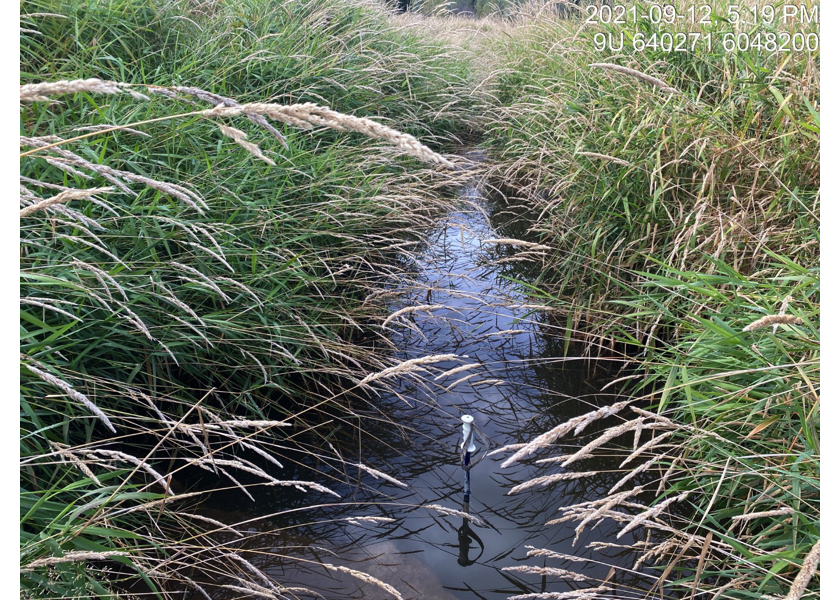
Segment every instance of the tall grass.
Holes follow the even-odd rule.
[[[232,585],[248,595],[289,594],[294,582],[276,582],[213,537],[230,527],[194,513],[193,505],[209,487],[234,487],[250,498],[265,486],[297,489],[312,505],[342,497],[347,463],[381,476],[381,471],[329,450],[309,465],[335,481],[328,489],[289,467],[330,444],[339,422],[345,435],[362,441],[367,434],[349,390],[367,387],[365,378],[395,367],[384,359],[388,341],[375,335],[388,312],[370,293],[401,282],[400,262],[408,261],[425,225],[446,206],[439,191],[467,176],[437,152],[471,124],[460,89],[469,71],[458,52],[391,27],[385,9],[371,3],[306,0],[299,2],[82,2],[54,0],[22,3],[21,86],[21,584],[26,596],[62,598],[116,595],[121,590],[144,590],[160,597],[179,590],[212,595],[214,585]],[[235,586],[217,575],[239,572]]]
[[[190,505],[212,483],[253,495],[264,487],[298,488],[314,505],[341,493],[348,466],[378,477],[386,468],[332,452],[334,436],[352,436],[360,447],[367,432],[354,407],[353,392],[453,357],[445,354],[394,365],[380,357],[388,341],[373,332],[396,315],[376,304],[377,290],[398,285],[424,227],[446,206],[438,192],[470,175],[437,156],[463,133],[484,132],[494,182],[529,205],[536,219],[531,235],[541,248],[539,275],[526,285],[567,332],[566,347],[625,360],[630,368],[618,382],[641,400],[592,411],[511,451],[508,461],[525,460],[607,418],[616,419],[574,453],[539,463],[548,471],[514,491],[533,494],[567,477],[577,460],[627,439],[626,476],[605,497],[564,508],[558,519],[578,522],[578,532],[606,518],[649,530],[636,567],[660,568],[649,589],[680,598],[815,597],[819,584],[819,52],[729,51],[723,47],[724,18],[709,23],[713,48],[682,53],[653,48],[596,51],[595,35],[652,35],[654,26],[584,25],[567,3],[530,3],[472,25],[456,17],[391,17],[383,7],[365,1],[160,2],[37,0],[22,4],[21,84],[99,79],[61,97],[30,87],[21,109],[21,424],[22,584],[27,595],[43,597],[105,596],[142,585],[157,594],[222,585],[252,597],[294,593],[211,536],[230,527],[195,514]],[[335,485],[282,475],[302,454],[316,459]],[[530,572],[567,576],[581,558],[533,548],[531,557],[571,562]],[[613,597],[608,582],[564,597]],[[623,545],[620,539],[598,541],[600,550]],[[626,597],[644,597],[650,590],[622,589]],[[724,16],[729,3],[715,2],[715,12]],[[779,34],[778,22],[759,30]]]
[[[651,412],[622,414],[630,428],[649,422],[657,434],[648,441],[637,436],[627,464],[628,480],[600,501],[567,509],[566,517],[587,524],[606,517],[667,534],[640,547],[644,564],[661,566],[662,573],[650,586],[685,598],[817,597],[819,545],[819,52],[730,51],[723,46],[727,3],[715,3],[716,19],[702,31],[712,33],[712,48],[683,53],[654,48],[597,51],[595,35],[675,33],[681,26],[583,25],[584,17],[563,20],[546,11],[536,20],[532,11],[495,40],[498,106],[488,108],[487,142],[497,160],[496,177],[533,207],[539,218],[532,231],[535,241],[556,248],[552,264],[529,289],[564,311],[568,345],[584,343],[592,356],[624,356],[634,367],[618,385],[633,388]],[[654,505],[633,501],[632,477],[643,472],[660,474],[641,489],[658,493]],[[778,22],[745,31],[778,34],[786,28]],[[819,26],[796,23],[788,31],[817,32]],[[587,450],[596,451],[612,438],[608,436]]]

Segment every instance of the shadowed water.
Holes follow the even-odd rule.
[[[638,530],[616,541],[617,526],[609,519],[576,535],[574,522],[545,525],[558,516],[558,507],[601,498],[627,471],[617,469],[623,457],[607,453],[575,463],[571,469],[599,474],[508,495],[511,487],[539,476],[563,471],[554,464],[536,465],[534,457],[502,469],[501,464],[512,452],[486,457],[472,468],[470,513],[484,522],[480,525],[424,507],[431,504],[464,511],[464,475],[457,450],[462,414],[471,414],[485,438],[480,451],[528,441],[562,422],[621,398],[600,391],[614,375],[613,363],[562,357],[565,340],[550,323],[538,300],[528,297],[518,279],[527,280],[539,271],[539,249],[494,240],[512,237],[522,223],[508,223],[500,210],[491,218],[492,209],[477,187],[463,190],[459,209],[440,221],[417,260],[412,286],[394,292],[391,310],[420,306],[439,307],[407,313],[387,323],[400,360],[455,353],[459,358],[427,365],[425,370],[388,380],[393,389],[371,400],[369,416],[386,415],[402,427],[362,420],[363,433],[352,440],[341,438],[341,453],[404,482],[406,489],[345,464],[343,473],[323,462],[323,482],[341,495],[341,500],[325,497],[321,506],[309,495],[289,491],[267,492],[254,503],[241,496],[226,495],[203,507],[203,514],[227,523],[240,523],[245,539],[221,537],[276,580],[310,588],[329,598],[391,598],[390,592],[339,569],[342,565],[390,583],[407,599],[499,599],[518,594],[585,589],[609,577],[629,588],[650,587],[650,576],[631,571],[636,556],[618,548],[587,549],[589,542],[633,543]],[[585,581],[503,571],[522,564],[563,568],[586,575]],[[585,562],[526,557],[527,545],[594,560]],[[544,458],[576,450],[592,436],[568,439],[535,457]],[[312,478],[312,473],[289,464],[283,478]],[[207,588],[215,598],[243,597],[228,590]],[[466,364],[473,367],[446,376],[447,371]],[[379,522],[354,519],[380,516]],[[528,251],[528,261],[516,260]]]

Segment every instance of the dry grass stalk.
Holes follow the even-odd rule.
[[[116,169],[103,165],[93,163],[70,151],[51,145],[64,141],[56,136],[51,136],[36,138],[21,136],[19,140],[20,145],[26,147],[45,148],[46,154],[40,156],[45,162],[74,175],[87,179],[92,179],[88,174],[79,171],[76,167],[95,172],[113,184],[123,192],[133,196],[138,195],[126,186],[126,182],[132,182],[139,183],[173,197],[185,203],[202,215],[207,206],[198,194],[180,185],[156,180],[129,172]]]
[[[651,84],[663,91],[676,94],[680,93],[678,90],[670,86],[665,82],[657,78],[631,68],[609,63],[591,63],[590,67],[598,68],[615,71],[641,80]]]
[[[536,310],[549,312],[558,310],[556,306],[552,306],[541,304],[519,304],[518,308],[526,310]]]
[[[115,428],[106,414],[84,395],[74,389],[67,382],[26,363],[25,365],[29,370],[43,380],[57,387],[63,391],[73,399],[79,401],[91,411],[112,433],[117,433]]]
[[[144,461],[134,456],[118,451],[99,449],[83,450],[81,453],[93,460],[96,460],[98,456],[105,457],[106,459],[127,462],[132,464],[150,474],[164,489],[166,494],[171,494],[173,493],[166,478]]]
[[[588,559],[576,556],[543,549],[538,549],[530,545],[526,545],[525,548],[529,550],[527,557],[538,556],[545,556],[551,558],[556,558],[562,560],[567,560],[573,562],[588,562]]]
[[[593,422],[616,414],[630,403],[633,400],[626,400],[599,409],[583,415],[569,421],[569,423],[574,422],[574,435],[579,435],[587,426]]]
[[[219,528],[223,530],[228,531],[234,534],[239,537],[244,537],[244,534],[232,527],[219,521],[205,516],[195,514],[185,515],[189,517],[188,518],[201,521],[206,522]]]
[[[606,586],[598,586],[600,587],[564,592],[549,592],[526,594],[511,596],[506,600],[597,600],[599,592],[611,590]]]
[[[446,306],[441,304],[437,304],[433,305],[410,306],[397,311],[388,316],[382,324],[383,327],[402,315],[418,312],[428,312],[439,309],[446,308]]]
[[[636,406],[631,406],[629,409],[644,417],[655,420],[662,425],[674,428],[678,428],[678,425],[673,421],[667,418],[647,410],[641,408]]]
[[[450,516],[458,516],[464,518],[477,525],[483,526],[485,524],[482,519],[465,512],[454,509],[447,508],[437,504],[425,504],[420,507],[423,508],[434,510],[442,514]]]
[[[250,493],[245,486],[244,486],[234,477],[223,468],[221,466],[217,466],[216,462],[212,460],[206,462],[210,465],[212,465],[212,467],[222,474],[241,490],[252,502],[256,501]],[[201,463],[198,464],[201,466]]]
[[[20,304],[31,305],[40,307],[44,309],[53,311],[66,316],[80,323],[83,320],[69,312],[50,304],[50,302],[58,302],[54,299],[42,298],[42,299],[26,297],[22,297],[20,300]]]
[[[523,458],[532,454],[541,448],[549,445],[574,429],[576,435],[592,422],[599,419],[615,414],[628,405],[632,401],[626,400],[574,418],[539,436],[518,450],[500,466],[506,467]],[[500,452],[514,447],[510,446],[497,450]]]
[[[544,245],[511,238],[497,238],[481,240],[481,244],[489,244],[508,245],[518,247],[526,247],[531,249],[546,250],[550,250],[553,248]]]
[[[460,366],[444,372],[435,377],[433,381],[437,381],[446,377],[477,367],[481,367],[483,363],[472,363]]]
[[[91,471],[87,465],[72,452],[67,445],[56,442],[50,442],[50,446],[59,453],[63,461],[65,457],[97,485],[101,487],[103,486],[95,474]]]
[[[103,245],[98,245],[92,242],[87,239],[76,236],[67,235],[60,233],[55,233],[53,236],[54,239],[63,239],[76,244],[81,244],[101,252],[109,257],[117,263],[126,268],[129,268],[121,259],[111,252],[106,249]],[[136,316],[124,305],[119,305],[135,318]],[[89,235],[90,235],[90,232],[85,232]],[[147,337],[150,336],[147,332]]]
[[[558,511],[569,514],[570,512],[574,516],[585,516],[598,507],[612,500],[613,496],[607,496],[596,500],[586,501],[572,505],[558,508]],[[644,509],[648,508],[647,505],[631,502],[623,502],[624,506]],[[562,519],[564,521],[570,519]],[[625,520],[629,520],[629,517]]]
[[[476,377],[480,375],[479,373],[471,373],[458,379],[445,388],[445,392],[449,392],[460,384],[472,378]]]
[[[161,299],[165,300],[182,309],[193,318],[197,320],[202,326],[206,328],[206,324],[190,306],[180,300],[168,287],[161,283],[155,281],[150,276],[150,281],[153,287],[163,290],[166,295],[165,297],[159,296]]]
[[[250,562],[237,553],[232,551],[229,555],[231,559],[245,566],[250,572],[254,574],[265,584],[270,588],[275,589],[277,588],[277,583],[272,580],[264,573]],[[253,585],[253,582],[246,582],[250,585]]]
[[[105,271],[94,265],[75,260],[70,265],[84,269],[93,273],[99,281],[109,298],[113,301],[113,297],[110,291],[111,286],[118,291],[122,297],[124,301],[128,302],[129,300],[125,291],[121,285],[109,274]],[[105,284],[106,280],[110,285]]]
[[[513,487],[507,494],[510,495],[537,486],[546,486],[557,481],[571,480],[597,475],[599,471],[590,471],[588,472],[573,472],[549,475],[536,478]]]
[[[633,565],[633,569],[637,570],[649,559],[653,557],[660,557],[676,548],[683,546],[683,541],[677,538],[671,538],[655,546],[640,556]]]
[[[114,188],[108,187],[103,188],[81,189],[74,189],[63,191],[54,196],[21,209],[19,215],[21,219],[32,214],[46,209],[57,204],[62,204],[73,200],[86,198],[99,193],[107,193],[113,191]]]
[[[800,318],[790,315],[779,314],[777,315],[767,315],[749,324],[742,329],[744,332],[757,330],[771,326],[777,326],[782,324],[787,325],[795,324],[796,325],[801,325],[805,322]]]
[[[670,544],[676,547],[686,547],[690,545],[703,546],[706,540],[703,536],[695,535],[657,521],[645,520],[641,524],[650,529],[654,529],[670,535],[674,539],[667,540],[661,545]],[[592,505],[587,508],[576,508],[566,517],[548,522],[552,524],[580,518],[590,515],[595,506],[603,503],[602,500],[589,503],[582,503]],[[615,510],[607,510],[600,517],[609,518],[619,523],[626,523],[632,521],[634,517],[626,513]],[[729,555],[734,551],[732,546],[722,540],[714,540],[712,544],[716,551]],[[648,509],[646,505],[625,501],[620,504],[627,507]],[[567,510],[565,507],[560,510]]]
[[[685,500],[689,495],[688,491],[678,496],[672,497],[665,500],[643,512],[637,515],[615,536],[619,538],[623,535],[629,532],[643,522],[658,517],[660,513],[672,503]]]
[[[279,481],[272,482],[272,485],[277,485],[287,487],[292,486],[301,491],[308,491],[304,488],[310,488],[315,491],[328,494],[338,498],[342,497],[339,494],[328,488],[315,482],[310,481],[290,480],[281,480]]]
[[[638,448],[632,453],[621,463],[620,467],[623,467],[647,450],[658,446],[659,442],[660,442],[674,434],[674,430],[668,431],[653,438]],[[637,427],[636,434],[636,440],[643,428]]]
[[[38,559],[27,564],[21,568],[22,571],[36,568],[64,563],[92,560],[106,560],[112,557],[119,556],[130,556],[129,552],[115,551],[94,552],[90,551],[73,551],[65,553],[62,557],[49,557]]]
[[[525,565],[518,565],[520,566],[506,567],[501,569],[502,571],[542,575],[545,576],[555,576],[573,580],[579,582],[585,581],[589,578],[581,574],[558,568],[548,567],[540,567]]]
[[[498,331],[487,333],[482,335],[477,339],[483,340],[492,337],[516,335],[523,333],[530,333],[530,331],[526,329],[507,329],[509,330]]]
[[[473,387],[481,385],[500,385],[508,383],[502,379],[485,379],[477,382],[470,383]]]
[[[150,134],[128,127],[111,124],[101,124],[97,125],[93,125],[73,128],[72,131],[76,131],[80,132],[91,131],[112,130],[118,127],[120,132],[128,133],[148,138],[153,138]]]
[[[68,18],[66,15],[62,15],[57,13],[38,12],[34,13],[21,14],[20,17],[21,19],[25,19],[37,17],[49,17],[65,19]]]
[[[213,600],[207,592],[199,585],[195,582],[189,580],[185,582],[189,585],[195,590],[201,594],[206,600]]]
[[[611,494],[620,488],[639,474],[648,470],[657,462],[667,457],[667,453],[662,453],[662,454],[655,456],[646,462],[638,466],[634,469],[626,474],[622,479],[612,486],[608,493]]]
[[[640,415],[656,421],[660,426],[672,428],[695,433],[699,435],[710,436],[724,443],[729,443],[723,436],[710,429],[703,429],[676,423],[670,419],[657,414],[640,408],[636,406],[631,406],[630,409]]]
[[[611,156],[604,154],[593,152],[577,152],[576,155],[605,160],[624,166],[631,166],[631,163],[616,157]]]
[[[327,563],[323,563],[323,566],[330,570],[344,572],[365,582],[376,586],[384,590],[399,600],[403,600],[403,597],[400,592],[388,584],[366,573],[348,568],[348,567],[332,565]]]
[[[576,535],[572,545],[575,545],[580,534],[583,530],[587,523],[606,515],[614,507],[622,503],[627,499],[637,494],[642,491],[643,486],[637,486],[631,490],[614,495],[610,497],[596,510],[585,517],[578,525],[575,530]]]
[[[174,86],[173,90],[179,93],[192,96],[216,106],[240,107],[241,105],[233,99],[229,98],[197,88],[181,86]],[[280,142],[285,150],[289,149],[286,138],[261,115],[248,115],[248,119],[253,123],[267,131]],[[170,92],[165,88],[159,88],[155,86],[150,86],[150,92],[157,93],[162,93],[170,97],[175,97],[174,94],[170,95],[164,92]]]
[[[210,424],[204,425],[209,429],[216,429],[230,427],[254,428],[263,429],[267,429],[273,427],[288,427],[292,424],[284,421],[235,419],[233,420],[228,420],[220,421]]]
[[[229,466],[262,478],[267,480],[269,485],[293,485],[299,489],[304,490],[300,486],[300,484],[309,482],[282,482],[273,477],[255,465],[243,459],[237,460],[215,458],[211,456],[207,458],[202,458],[192,462],[197,465],[206,464],[213,467],[224,466]]]
[[[364,523],[385,524],[395,522],[395,519],[386,517],[368,516],[362,516],[358,517],[347,517],[343,519],[347,522],[354,525],[360,525]]]
[[[240,446],[251,450],[258,454],[270,462],[282,469],[283,465],[276,458],[256,444],[252,444],[240,439],[238,442]]]
[[[526,555],[527,558],[536,557],[543,557],[554,558],[562,560],[566,560],[566,555],[562,554],[546,549],[539,549],[532,546],[525,546],[529,550]]]
[[[799,600],[805,592],[808,585],[816,571],[818,565],[820,561],[820,540],[818,540],[806,556],[800,571],[795,579],[785,600]]]
[[[174,495],[168,495],[163,498],[132,506],[122,509],[118,509],[110,513],[108,518],[114,518],[126,514],[142,511],[151,511],[156,508],[159,510],[162,505],[166,505],[176,501],[180,501],[190,498],[195,498],[207,493],[204,491],[192,492]]]
[[[586,548],[590,549],[599,550],[617,549],[624,550],[632,548],[638,544],[631,545],[610,543],[608,542],[595,541],[587,544]]]
[[[283,588],[283,592],[284,591],[291,594],[308,595],[326,600],[326,597],[319,593],[313,590],[303,587],[289,586]]]
[[[259,298],[254,292],[245,285],[231,278],[225,277],[217,277],[217,281],[224,281],[238,288],[255,300],[255,301],[260,308],[264,306],[263,302]],[[222,263],[228,266],[226,261],[220,257],[217,257]]]
[[[444,165],[450,168],[456,167],[451,161],[422,144],[413,136],[398,131],[369,119],[348,115],[311,103],[294,104],[285,106],[267,103],[249,103],[238,107],[219,106],[201,112],[200,114],[207,117],[226,117],[260,115],[301,128],[310,129],[314,126],[322,126],[341,131],[354,131],[375,139],[381,139],[398,147],[407,153],[425,161]]]
[[[795,513],[794,509],[790,507],[783,507],[782,509],[767,511],[751,513],[736,516],[732,518],[733,522],[747,521],[759,518],[781,516]]]
[[[527,443],[518,443],[516,444],[512,444],[498,448],[487,453],[487,456],[491,456],[499,454],[510,451],[515,451],[524,448],[530,444]]]
[[[243,148],[255,157],[272,166],[276,166],[276,162],[264,155],[258,145],[247,141],[247,134],[241,130],[221,124],[217,124],[222,134],[232,139],[237,144]]]
[[[195,268],[176,261],[170,261],[171,265],[179,269],[195,275],[200,278],[203,282],[217,293],[224,301],[229,303],[231,300],[221,289],[215,282]],[[181,277],[183,280],[201,285],[202,283],[185,277]]]
[[[408,485],[394,478],[387,474],[367,466],[361,463],[357,463],[352,465],[357,467],[371,475],[377,479],[382,479],[405,489],[408,489]]]
[[[245,587],[225,584],[218,587],[244,593],[246,597],[257,597],[266,598],[272,600],[277,600],[278,596],[269,589],[265,588],[259,589],[253,589],[249,587]]]
[[[565,467],[579,460],[588,455],[591,455],[592,451],[600,447],[611,440],[637,427],[643,428],[651,428],[661,426],[657,423],[644,423],[645,416],[637,418],[606,430],[597,438],[583,447],[563,462],[561,466]]]
[[[433,355],[404,361],[396,366],[387,368],[379,372],[370,374],[360,381],[360,385],[367,384],[380,379],[392,377],[400,374],[422,370],[422,365],[431,364],[444,361],[454,360],[461,357],[455,354],[442,354],[440,355]]]
[[[62,80],[54,82],[48,82],[20,85],[20,101],[49,101],[49,96],[53,96],[83,92],[107,94],[115,94],[122,91],[118,83],[94,78],[83,80]]]

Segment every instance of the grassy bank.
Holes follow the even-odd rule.
[[[262,486],[296,487],[310,504],[341,500],[349,466],[361,458],[335,455],[328,440],[339,430],[363,444],[366,426],[354,413],[352,394],[336,394],[337,384],[353,389],[365,376],[386,368],[386,342],[374,333],[388,312],[368,296],[398,282],[424,227],[444,207],[439,191],[458,179],[437,152],[471,126],[463,91],[468,73],[463,55],[390,26],[386,10],[373,3],[312,0],[297,2],[82,2],[53,0],[22,3],[21,84],[96,78],[126,86],[89,82],[43,88],[21,88],[21,585],[27,597],[106,597],[118,590],[173,592],[220,581],[219,573],[239,572],[235,583],[246,595],[288,592],[213,538],[225,525],[196,516],[193,506],[207,486],[238,487],[249,496]],[[284,474],[282,467],[323,447],[328,450],[310,464],[335,480],[331,489]],[[362,467],[353,467],[352,476],[374,477]]]
[[[533,236],[556,249],[551,267],[532,290],[555,303],[570,343],[584,343],[593,356],[624,356],[635,366],[623,384],[646,396],[653,414],[630,414],[635,427],[653,428],[658,436],[628,463],[627,471],[659,471],[657,510],[632,503],[639,490],[628,483],[599,502],[579,508],[573,517],[585,522],[604,515],[629,523],[635,514],[668,539],[641,548],[649,563],[663,566],[659,584],[678,596],[738,598],[818,596],[818,578],[805,591],[796,575],[815,569],[819,534],[819,52],[773,52],[763,48],[732,49],[724,34],[734,30],[725,18],[728,3],[717,3],[710,24],[691,28],[711,37],[689,52],[677,52],[652,41],[653,34],[687,32],[688,25],[584,25],[585,13],[579,19],[529,18],[516,21],[515,33],[497,38],[499,108],[489,108],[488,142],[497,160],[496,176],[542,212]],[[776,21],[739,29],[753,36],[817,33],[818,25]],[[654,517],[674,501],[685,519],[658,520]],[[624,50],[610,51],[610,40],[616,48],[623,34]],[[634,35],[647,43],[634,48]],[[593,446],[608,444],[609,435]]]

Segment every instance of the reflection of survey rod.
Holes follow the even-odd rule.
[[[472,530],[469,525],[468,519],[464,517],[462,526],[458,529],[458,537],[459,551],[458,564],[463,567],[467,567],[478,561],[484,551],[484,545],[482,541]],[[478,544],[480,550],[477,556],[473,559],[469,558],[470,542],[473,538]],[[468,510],[469,506],[465,504],[465,510]]]

